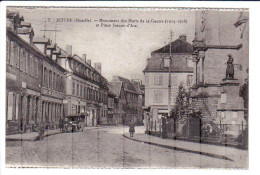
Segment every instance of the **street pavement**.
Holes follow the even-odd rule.
[[[106,127],[87,129],[82,132],[70,133],[62,133],[44,137],[43,141],[22,141],[16,140],[10,141],[6,141],[6,167],[54,167],[77,168],[248,168],[247,159],[245,157],[245,163],[220,159],[192,153],[170,149],[131,140],[123,136],[123,133],[127,135],[128,127],[118,126]],[[143,133],[144,129],[143,127],[136,127],[136,132],[134,138]]]

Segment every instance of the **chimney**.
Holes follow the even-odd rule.
[[[66,51],[71,57],[72,55],[72,45],[66,45]]]
[[[101,75],[101,63],[96,63],[95,62],[94,67]]]
[[[82,58],[84,62],[85,61],[87,64],[86,55],[87,54],[82,54]]]
[[[56,48],[55,44],[51,43],[52,44],[47,45],[47,52],[46,52],[50,59],[53,59],[51,60],[56,61],[56,57],[54,55],[56,54],[53,54],[53,52]]]
[[[51,44],[50,43],[50,39],[43,37],[45,38],[35,38],[33,39],[33,43],[42,53],[46,54],[47,49],[47,45]]]
[[[187,41],[187,37],[186,34],[181,34],[179,37],[179,39],[186,42]]]
[[[91,67],[91,60],[86,60],[86,64],[87,62]]]

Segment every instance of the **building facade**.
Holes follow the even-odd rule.
[[[145,105],[144,107],[145,97],[145,86],[143,85],[141,80],[135,79],[136,80],[131,80],[132,83],[139,95],[138,96],[138,102],[137,100],[138,105],[137,108],[138,116],[140,116],[136,122],[137,125],[143,125],[144,119],[144,109]]]
[[[249,35],[248,16],[248,12],[244,11],[244,12],[235,11],[231,13],[230,12],[210,11],[198,11],[196,14],[196,18],[194,46],[193,58],[194,64],[194,85],[192,96],[192,105],[201,110],[204,120],[211,120],[218,124],[237,125],[241,125],[245,124],[243,99],[239,95],[239,90],[249,76],[247,74],[249,57],[248,42]],[[234,69],[233,73],[234,77],[228,77],[227,66],[229,58],[233,63]],[[238,130],[234,131],[234,134],[238,134]]]
[[[139,95],[140,95],[131,81],[125,78],[118,76],[114,76],[111,82],[111,84],[113,87],[113,93],[116,95],[115,100],[114,116],[117,120],[119,125],[120,124],[129,124],[129,122],[133,121],[137,123],[142,120],[142,116],[138,114],[138,110],[139,106],[141,108],[140,104],[138,102]]]
[[[115,99],[116,95],[113,92],[113,87],[111,83],[108,83],[108,89],[109,87],[108,96],[108,117],[107,115],[108,120],[108,124],[113,125],[118,123],[117,119],[114,116]]]
[[[57,62],[56,58],[58,54],[56,52],[58,49],[55,44],[51,44],[51,41],[47,38],[34,38],[33,42],[36,47],[43,53],[47,56],[46,59],[43,59],[42,66],[41,92],[42,120],[44,123],[48,123],[50,129],[58,128],[59,120],[65,117],[64,109],[65,91],[66,86],[65,85],[65,74],[64,76],[65,70]]]
[[[148,127],[148,122],[153,121],[153,123],[161,123],[161,117],[166,114],[168,114],[168,103],[169,99],[170,99],[170,105],[171,109],[175,104],[178,93],[179,86],[181,85],[188,90],[192,84],[193,78],[193,71],[192,54],[191,56],[192,49],[192,45],[186,41],[186,35],[181,35],[178,39],[167,45],[151,53],[151,58],[147,59],[147,65],[143,72],[145,76],[145,113],[144,115],[146,127]],[[169,67],[171,68],[170,72],[171,78],[169,82]],[[170,98],[169,98],[169,90],[168,88],[170,82]],[[169,58],[170,55],[171,51],[171,62]]]
[[[16,12],[11,12],[7,11],[7,18],[6,61],[6,126],[7,134],[23,132],[33,131],[39,122],[46,122],[52,112],[48,109],[48,116],[44,115],[45,113],[43,103],[44,99],[43,90],[45,85],[44,83],[44,68],[47,61],[51,66],[53,72],[59,72],[61,75],[62,69],[57,65],[53,67],[51,60],[42,47],[34,43],[34,33],[30,23],[24,22],[24,19]],[[60,93],[60,103],[62,104],[64,96],[63,92]],[[48,42],[44,44],[47,48]],[[65,80],[60,80],[61,84]],[[53,96],[57,101],[57,96]]]
[[[59,60],[57,61],[66,71],[66,108],[65,115],[77,114],[81,114],[85,115],[85,126],[95,126],[101,124],[101,117],[106,118],[107,114],[107,99],[108,93],[107,80],[95,69],[91,65],[91,60],[86,60],[86,56],[84,53],[82,57],[76,55],[72,55],[72,46],[67,46],[66,51],[60,48],[61,54],[57,59]]]

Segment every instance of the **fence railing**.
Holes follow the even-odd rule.
[[[198,140],[208,142],[237,145],[240,144],[246,144],[243,142],[247,142],[247,136],[248,138],[247,130],[247,126],[243,122],[240,124],[219,124],[204,122],[200,120],[192,120],[180,121],[182,120],[175,121],[172,119],[167,120],[166,124],[163,124],[162,120],[158,120],[150,121],[146,124],[146,129],[148,133],[153,135],[162,136],[162,132],[165,131],[167,138],[180,138],[194,140]]]

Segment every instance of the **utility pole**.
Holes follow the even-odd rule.
[[[61,30],[56,30],[57,25],[57,21],[55,24],[55,29],[54,30],[52,29],[46,29],[46,20],[45,18],[44,30],[40,30],[44,32],[44,37],[43,35],[44,39],[46,37],[45,34],[46,30],[48,32],[55,32],[55,45],[56,43],[56,34],[57,32],[61,32]]]
[[[169,47],[170,45],[169,50],[169,58],[170,56],[169,60],[170,58],[169,63],[169,80],[168,84],[169,82],[168,87],[168,117],[170,116],[170,112],[171,108],[170,103],[171,105],[171,69],[172,57],[171,53],[172,55],[171,51],[172,47],[171,46],[173,37],[173,33],[171,29],[170,31],[170,35],[169,39],[170,39]]]

